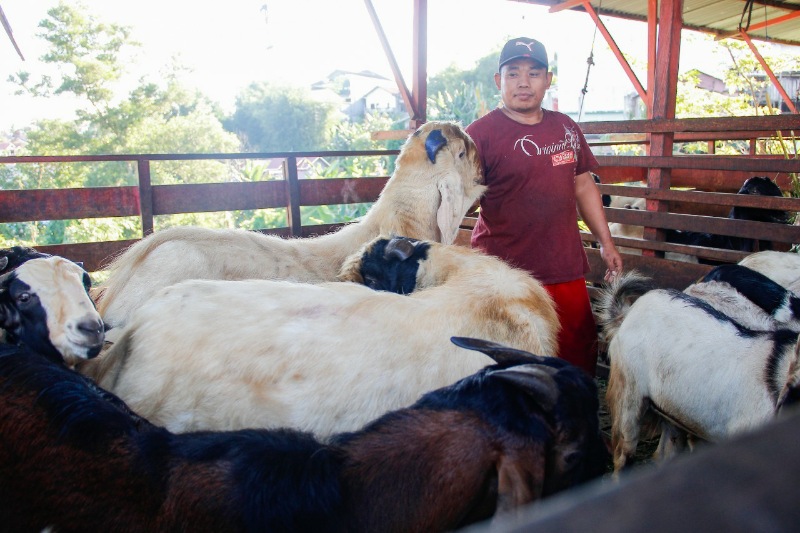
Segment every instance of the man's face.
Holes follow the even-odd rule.
[[[495,74],[495,82],[501,93],[501,97],[504,105],[511,110],[522,113],[539,111],[546,92],[550,86],[553,74],[532,59],[520,58],[506,63],[501,69],[500,73]]]

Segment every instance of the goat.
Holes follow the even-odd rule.
[[[765,275],[780,285],[787,288],[796,283],[800,280],[800,254],[792,252],[783,252],[767,250],[751,254],[742,259],[738,264],[759,272]]]
[[[607,455],[599,433],[597,392],[593,380],[565,361],[533,355],[475,339],[452,339],[469,350],[479,350],[500,361],[447,387],[426,394],[410,407],[389,413],[356,432],[334,436],[327,445],[300,431],[247,429],[229,432],[170,433],[135,414],[117,397],[96,386],[92,381],[21,347],[0,347],[0,521],[9,531],[87,531],[338,531],[365,532],[448,531],[511,510],[602,475]]]
[[[768,241],[759,241],[749,238],[679,230],[666,229],[666,238],[668,242],[698,246],[711,247],[750,252],[760,249],[771,249],[772,244]],[[788,213],[784,211],[751,207],[733,206],[727,218],[733,219],[784,224],[788,223]],[[737,193],[741,194],[767,196],[783,196],[778,185],[767,177],[756,176],[746,180]],[[715,262],[703,260],[709,264]]]
[[[103,345],[104,337],[103,324],[88,293],[91,283],[89,276],[80,266],[64,258],[44,255],[23,262],[0,277],[0,327],[5,331],[5,342],[11,344],[24,344],[54,360],[71,364],[96,356]],[[3,259],[12,257],[4,254]]]
[[[671,229],[667,228],[665,232],[665,240],[669,243],[719,248],[743,251],[753,251],[756,247],[756,243],[753,239]],[[729,212],[728,218],[776,223],[787,223],[788,215],[785,211],[735,206]],[[757,176],[747,179],[736,194],[743,194],[769,196],[783,196],[780,188],[770,178]],[[643,239],[643,226],[615,223],[609,223],[609,230],[613,236]],[[645,198],[629,199],[624,203],[616,198],[611,201],[611,207],[622,207],[639,210],[645,208]],[[718,262],[698,258],[694,256],[680,253],[666,252],[665,257],[672,260],[695,263],[699,262],[713,264]],[[626,252],[641,255],[641,249],[620,248]],[[771,244],[765,241],[759,241],[760,248],[770,248]]]
[[[313,283],[334,280],[345,258],[366,242],[381,234],[393,233],[450,243],[454,241],[463,216],[484,191],[482,170],[474,143],[459,125],[447,122],[428,122],[407,139],[398,157],[395,171],[376,202],[362,220],[345,226],[337,232],[315,238],[285,239],[245,230],[218,230],[199,227],[177,227],[156,232],[130,247],[110,265],[111,276],[98,290],[96,298],[100,314],[110,327],[119,327],[127,323],[132,311],[150,299],[161,288],[189,279],[286,279]]]
[[[635,451],[642,425],[649,431],[654,431],[658,422],[678,428],[702,440],[715,441],[758,427],[773,416],[788,385],[798,380],[798,333],[790,330],[754,331],[746,328],[702,301],[675,290],[652,289],[651,283],[633,270],[616,279],[601,292],[599,312],[604,333],[609,340],[610,371],[606,396],[612,420],[612,444],[615,471],[620,471]],[[668,451],[662,435],[661,451]]]
[[[479,353],[463,353],[448,341],[451,335],[478,337],[543,355],[555,355],[558,321],[551,298],[542,286],[526,272],[511,267],[499,259],[468,248],[404,239],[378,238],[348,260],[343,268],[343,279],[355,279],[360,263],[376,269],[413,270],[418,289],[406,296],[374,290],[356,283],[297,284],[285,281],[251,280],[247,281],[191,280],[167,288],[137,310],[119,341],[97,359],[81,365],[80,370],[117,395],[146,418],[173,431],[254,427],[292,427],[324,436],[357,428],[388,410],[409,405],[423,393],[451,383],[491,363],[489,358]]]

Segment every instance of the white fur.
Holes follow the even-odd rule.
[[[482,184],[482,171],[474,143],[459,125],[447,122],[428,122],[407,140],[398,158],[396,171],[387,183],[379,198],[361,221],[347,225],[338,232],[316,238],[286,239],[243,230],[217,230],[198,227],[177,227],[156,232],[132,246],[110,265],[111,274],[106,283],[97,289],[98,309],[107,324],[116,328],[126,324],[132,311],[150,299],[160,289],[187,279],[286,279],[309,282],[334,281],[343,260],[367,241],[381,234],[394,234],[449,243],[453,242],[463,216],[485,189]],[[430,161],[425,148],[425,141],[433,130],[440,130],[448,143],[436,153],[435,163]]]
[[[354,430],[387,411],[409,405],[423,393],[450,384],[493,362],[488,356],[453,346],[450,336],[476,337],[542,355],[555,355],[558,324],[552,301],[542,286],[524,271],[511,268],[499,259],[463,247],[433,244],[418,274],[419,287],[427,287],[407,295],[372,290],[356,283],[301,284],[285,281],[185,281],[165,289],[135,311],[123,338],[98,360],[80,369],[123,399],[135,412],[174,431],[260,427],[290,427],[312,432],[322,437],[338,432]]]

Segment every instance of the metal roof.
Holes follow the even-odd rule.
[[[739,32],[740,25],[752,39],[800,46],[800,0],[683,0],[683,28],[712,34],[721,37],[736,36]],[[590,5],[600,15],[644,21],[648,19],[648,0],[591,0]],[[577,11],[585,11],[580,0],[514,0],[519,2],[547,6],[556,9],[568,8]]]

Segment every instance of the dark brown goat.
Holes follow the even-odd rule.
[[[596,392],[593,381],[563,360],[540,357],[479,341],[460,339],[460,344],[505,361],[425,396],[409,408],[387,414],[357,432],[339,435],[326,445],[296,431],[250,430],[173,434],[136,416],[115,396],[97,387],[88,379],[23,347],[0,346],[0,524],[12,531],[38,531],[49,526],[58,531],[434,531],[451,530],[519,506],[602,474],[607,456],[599,435]]]

